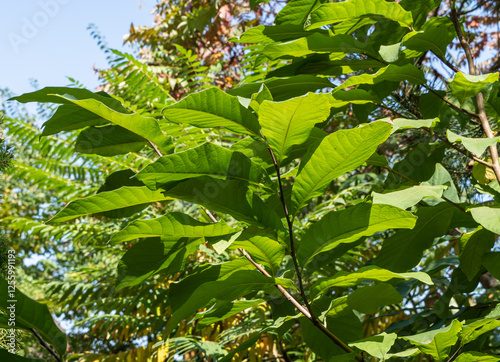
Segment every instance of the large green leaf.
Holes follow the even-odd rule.
[[[273,278],[267,277],[255,270],[249,270],[254,268],[245,258],[218,265],[202,266],[199,270],[194,272],[180,282],[171,284],[169,291],[169,299],[172,309],[172,316],[169,322],[171,329],[177,326],[180,321],[204,307],[213,299],[225,301],[231,301],[251,292],[271,288],[278,282]]]
[[[274,210],[267,206],[258,195],[250,190],[247,183],[236,180],[221,180],[208,177],[205,176],[165,185],[163,191],[165,195],[201,205],[208,209],[227,214],[239,220],[255,225],[263,227],[270,227],[275,230],[283,230],[283,225],[281,220]]]
[[[496,329],[500,326],[500,308],[498,304],[494,310],[487,315],[483,318],[478,319],[464,326],[460,334],[461,345],[464,345],[468,343],[472,342],[482,335]]]
[[[485,267],[496,279],[500,279],[500,252],[492,252],[488,253],[485,253],[482,258],[482,262]]]
[[[462,324],[457,320],[453,320],[453,322],[448,326],[444,328],[409,336],[401,337],[412,343],[424,353],[430,355],[436,359],[436,361],[447,361],[451,348],[457,343],[459,334],[462,329]]]
[[[306,22],[306,29],[315,29],[327,25],[353,19],[364,17],[384,17],[390,20],[397,22],[403,27],[412,27],[413,23],[412,14],[396,3],[382,0],[351,0],[338,3],[327,3],[315,8],[310,14]]]
[[[217,88],[210,88],[203,91],[189,95],[178,102],[167,107],[163,111],[164,117],[170,122],[188,124],[202,128],[212,128],[223,127],[235,133],[249,134],[254,136],[261,137],[260,127],[256,117],[252,111],[242,106],[237,98],[228,94]]]
[[[310,93],[307,96],[295,98],[284,102],[275,102],[265,101],[260,105],[259,112],[259,120],[262,127],[262,131],[266,138],[268,143],[274,152],[278,165],[285,159],[293,145],[297,145],[303,143],[308,139],[315,124],[326,120],[330,113],[330,107],[328,99],[325,95]]]
[[[0,348],[0,360],[4,361],[15,362],[46,362],[46,360],[37,358],[32,358],[24,357],[10,353],[10,352],[4,349]]]
[[[461,105],[467,100],[465,99],[476,96],[480,92],[487,86],[499,80],[499,73],[492,73],[474,76],[460,72],[458,72],[450,83],[450,88],[452,92],[457,98]]]
[[[452,142],[461,142],[466,149],[471,152],[478,156],[482,155],[489,146],[494,146],[500,141],[500,137],[486,138],[471,138],[462,136],[455,133],[449,130],[447,130],[446,134],[449,141]]]
[[[203,176],[209,176],[222,179],[233,179],[250,182],[264,186],[270,191],[276,186],[271,181],[266,171],[258,164],[251,160],[242,153],[232,151],[226,148],[210,143],[205,143],[203,145],[174,154],[162,157],[153,163],[147,166],[136,175],[136,178],[140,180],[151,189],[156,190],[164,183]]]
[[[287,42],[272,43],[267,45],[262,52],[265,56],[272,60],[280,58],[287,59],[299,58],[310,54],[321,53],[361,53],[370,55],[372,57],[378,58],[378,54],[370,44],[364,43],[357,40],[352,36],[344,34],[329,36],[318,33],[314,33],[311,35]]]
[[[280,25],[302,25],[307,18],[311,11],[326,0],[290,0],[286,5],[277,15],[275,20],[275,24]]]
[[[406,10],[411,11],[414,22],[414,28],[419,29],[422,24],[426,23],[426,21],[430,12],[435,9],[441,4],[442,0],[402,0],[398,3]]]
[[[223,301],[218,302],[215,306],[208,311],[202,312],[196,315],[201,318],[197,322],[197,328],[200,329],[204,328],[210,325],[226,319],[234,315],[250,308],[252,308],[260,304],[265,304],[265,300],[261,299],[256,299],[254,300],[245,300],[233,302]]]
[[[238,39],[230,39],[233,41],[240,43],[258,43],[265,44],[296,39],[306,36],[311,35],[311,32],[304,30],[303,26],[299,25],[286,24],[282,25],[271,26],[259,25],[246,30]],[[328,33],[325,31],[319,31],[323,33]]]
[[[334,211],[327,214],[319,221],[310,226],[306,231],[302,237],[297,254],[297,258],[302,266],[306,266],[317,254],[331,250],[342,244],[348,244],[356,241],[364,236],[370,236],[377,232],[383,231],[394,228],[413,228],[417,218],[410,213],[393,206],[385,205],[374,205],[366,203],[359,204],[340,211]]]
[[[111,191],[102,192],[95,195],[77,199],[69,203],[65,208],[60,211],[51,219],[47,223],[61,222],[73,219],[81,216],[100,213],[124,208],[132,206],[144,205],[148,205],[153,202],[157,202],[172,199],[163,195],[162,191],[153,191],[145,186],[139,187],[133,187],[125,186],[118,189]]]
[[[416,279],[426,284],[431,285],[433,284],[432,280],[426,273],[420,272],[397,273],[375,266],[369,266],[361,268],[355,272],[340,271],[331,278],[322,278],[316,281],[310,288],[310,298],[312,299],[325,292],[330,288],[335,287],[352,287],[357,285],[366,280],[385,282],[394,279]]]
[[[368,353],[372,356],[380,359],[385,360],[388,353],[398,336],[394,333],[387,334],[384,332],[377,335],[354,342],[348,344]]]
[[[51,314],[47,306],[36,301],[28,297],[17,289],[10,279],[8,283],[4,278],[0,278],[0,308],[9,318],[9,322],[15,322],[14,326],[9,324],[9,327],[13,327],[22,328],[26,330],[35,329],[46,342],[52,345],[60,356],[64,355],[67,347],[67,340],[66,336],[55,323]]]
[[[408,64],[401,66],[391,64],[380,69],[375,73],[371,74],[361,74],[363,75],[349,77],[346,81],[334,89],[334,94],[340,90],[349,87],[361,84],[376,84],[385,81],[402,82],[400,81],[406,80],[417,85],[427,83],[423,72],[412,64]]]
[[[392,191],[381,193],[373,192],[373,204],[383,204],[392,205],[402,209],[406,209],[415,205],[423,199],[428,197],[437,198],[441,197],[446,186],[433,186],[421,185],[401,189],[396,191]]]
[[[498,356],[494,355],[489,355],[478,352],[468,352],[462,353],[453,361],[458,362],[498,362]]]
[[[133,152],[137,153],[146,145],[147,140],[140,136],[119,126],[112,125],[101,127],[90,127],[82,131],[77,138],[75,146],[75,150],[80,153],[91,154],[97,154],[103,156],[111,156]]]
[[[137,285],[150,276],[161,271],[168,273],[175,273],[182,269],[185,265],[189,256],[195,252],[203,241],[203,238],[162,238],[156,237],[142,240],[130,247],[119,262],[116,284],[116,289]]]
[[[374,264],[398,272],[405,271],[412,268],[419,263],[424,251],[431,246],[435,238],[443,235],[447,231],[454,212],[454,207],[450,204],[444,202],[433,207],[421,207],[417,210],[416,214],[418,218],[415,227],[411,230],[403,230],[399,231],[384,241],[378,257],[374,260]]]
[[[247,251],[255,261],[263,265],[270,272],[272,276],[275,276],[285,255],[285,247],[277,241],[278,239],[271,230],[263,230],[254,226],[244,230],[238,238],[232,242],[230,249],[241,248]]]
[[[417,56],[429,50],[441,58],[446,59],[446,51],[447,47],[456,36],[456,33],[452,21],[446,17],[433,17],[426,22],[421,30],[422,31],[414,31],[407,34],[403,39],[402,45],[403,45],[409,50],[413,50],[412,56]]]
[[[121,242],[141,238],[159,237],[178,238],[183,237],[198,238],[224,235],[236,232],[239,229],[234,229],[230,227],[223,221],[207,224],[194,219],[185,214],[177,212],[172,212],[154,219],[136,220],[129,224],[117,233],[111,238],[111,242]]]
[[[46,136],[56,134],[60,132],[66,132],[91,126],[101,126],[109,123],[109,122],[93,113],[72,104],[67,104],[63,105],[60,105],[50,119],[42,125],[43,129],[42,136]]]
[[[391,132],[391,125],[385,122],[374,122],[357,128],[338,131],[324,138],[316,149],[312,148],[304,157],[300,165],[299,173],[295,180],[292,193],[293,215],[297,215],[311,198],[321,195],[332,180],[340,176],[345,173],[353,170],[365,162],[375,151],[379,144],[385,141]]]
[[[482,206],[478,207],[474,207],[469,210],[473,217],[475,221],[482,225],[485,229],[490,231],[496,234],[500,234],[500,207],[491,207]]]
[[[380,283],[375,285],[359,288],[347,296],[347,303],[349,307],[365,314],[372,314],[377,312],[380,307],[393,304],[398,304],[402,302],[403,298],[399,292],[391,285],[386,283]]]
[[[496,239],[495,234],[480,227],[473,232],[461,234],[460,243],[460,252],[459,257],[460,263],[460,267],[467,277],[470,282],[481,269],[483,255],[490,251],[494,244]]]

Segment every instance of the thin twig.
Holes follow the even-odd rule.
[[[445,58],[439,55],[434,52],[431,51],[433,54],[447,66],[456,73],[460,72],[460,70],[453,64],[448,60]]]
[[[34,328],[30,328],[30,330],[35,336],[43,347],[59,362],[61,361],[61,359],[57,354],[42,338],[39,334]]]
[[[467,110],[456,105],[441,95],[433,89],[429,87],[425,84],[423,84],[424,87],[431,92],[441,99],[443,101],[457,110],[467,114],[468,115],[475,118],[474,122],[475,121],[481,118],[479,115],[473,112]]]
[[[150,141],[148,139],[148,142],[155,151],[159,157],[162,157],[162,155],[158,148]]]
[[[472,76],[477,74],[471,50],[467,41],[461,29],[457,12],[455,8],[455,1],[453,1],[451,11],[451,19],[453,23],[461,45],[465,53],[468,62],[469,72]],[[494,138],[494,136],[485,111],[484,99],[483,95],[480,91],[476,96],[476,101],[479,113],[478,117],[484,132],[487,138]],[[489,147],[494,172],[498,182],[500,183],[500,167],[498,151],[496,143]]]

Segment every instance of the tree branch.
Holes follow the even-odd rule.
[[[33,333],[40,343],[42,347],[43,347],[59,362],[61,361],[61,359],[57,354],[42,338],[39,334],[34,328],[30,328],[30,331]]]
[[[453,23],[461,45],[465,53],[468,62],[469,72],[472,75],[476,75],[476,68],[474,64],[474,61],[470,47],[461,29],[457,12],[455,8],[455,3],[453,0],[451,11],[451,19]],[[480,91],[476,96],[476,101],[479,113],[478,117],[484,132],[487,138],[494,138],[494,136],[485,111],[484,99],[483,95]],[[498,182],[500,183],[500,166],[497,146],[496,144],[489,147],[493,167],[492,167]]]
[[[158,148],[150,141],[148,139],[148,142],[160,158],[161,156],[162,158],[162,155]]]

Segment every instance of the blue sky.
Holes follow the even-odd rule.
[[[67,77],[71,77],[81,82],[88,88],[93,90],[98,84],[97,76],[92,67],[106,67],[105,57],[87,28],[90,23],[94,23],[105,38],[110,47],[123,51],[132,51],[129,47],[123,47],[123,36],[128,33],[131,22],[135,25],[151,25],[153,21],[152,11],[156,2],[155,0],[85,0],[23,0],[21,1],[1,1],[0,7],[0,88],[8,88],[16,94],[32,91],[29,79],[36,79],[40,87],[51,86],[65,86],[69,84]]]

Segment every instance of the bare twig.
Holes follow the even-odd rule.
[[[30,330],[35,336],[38,340],[41,345],[59,362],[61,361],[61,359],[53,349],[44,341],[40,335],[34,328],[30,328]]]
[[[150,141],[148,139],[148,142],[160,158],[161,156],[162,158],[162,155],[158,148]]]

